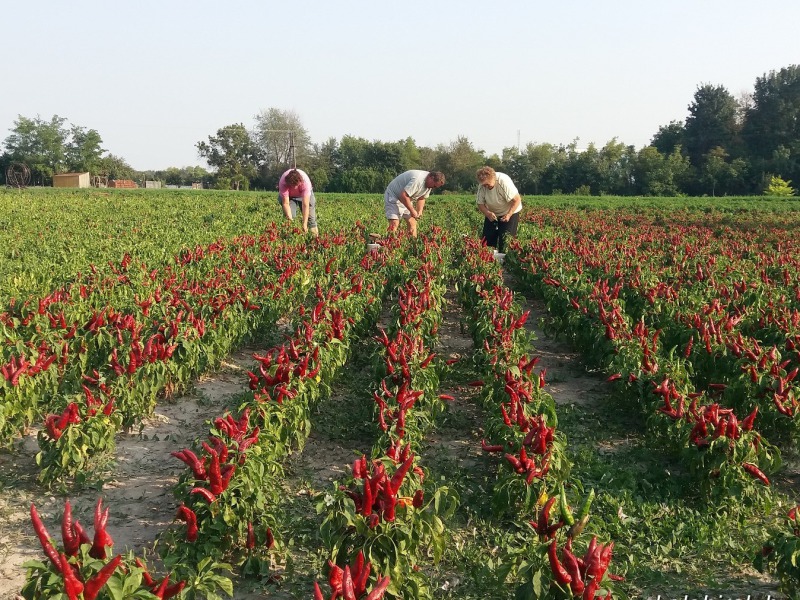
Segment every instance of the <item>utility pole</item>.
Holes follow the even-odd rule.
[[[297,168],[296,161],[296,155],[294,139],[294,130],[281,130],[270,129],[266,130],[261,130],[266,132],[283,133],[289,133],[289,149],[291,156],[292,166],[295,170]]]

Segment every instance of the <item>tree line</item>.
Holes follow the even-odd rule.
[[[509,147],[492,156],[475,147],[465,135],[434,148],[418,146],[412,138],[390,142],[370,140],[349,135],[315,144],[296,113],[271,107],[258,113],[249,129],[243,123],[229,124],[196,144],[199,157],[205,159],[212,171],[199,167],[172,168],[162,171],[136,172],[120,157],[105,153],[98,131],[72,125],[56,115],[49,121],[19,117],[5,142],[0,161],[3,176],[7,165],[16,161],[27,163],[36,179],[45,186],[55,172],[88,171],[113,178],[162,180],[165,184],[186,185],[199,181],[213,188],[275,190],[282,171],[295,165],[308,172],[317,191],[352,193],[381,193],[397,174],[409,169],[440,170],[448,176],[444,192],[472,192],[475,188],[475,170],[485,164],[510,175],[522,194],[638,195],[655,196],[696,195],[747,195],[769,193],[792,193],[791,181],[800,182],[800,65],[794,65],[757,77],[753,92],[735,98],[723,85],[699,84],[685,119],[660,126],[648,145],[638,150],[613,138],[601,147],[592,144],[580,149],[576,140],[568,144],[530,143],[523,148]]]

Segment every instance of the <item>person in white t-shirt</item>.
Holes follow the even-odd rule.
[[[488,246],[493,247],[499,252],[504,252],[506,236],[516,237],[522,206],[521,197],[516,187],[509,176],[503,173],[496,172],[492,167],[484,166],[477,171],[477,179],[479,184],[477,192],[477,208],[485,217],[482,236]]]
[[[417,237],[417,221],[422,216],[426,200],[432,190],[442,186],[446,182],[443,174],[437,171],[409,170],[397,176],[387,187],[384,197],[384,207],[390,233],[397,230],[400,218],[405,220],[412,236]]]

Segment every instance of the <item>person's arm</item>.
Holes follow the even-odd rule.
[[[476,199],[477,205],[477,209],[484,215],[487,220],[492,221],[497,221],[497,216],[491,211],[489,209],[485,203],[482,198],[479,189]]]
[[[490,221],[496,221],[497,217],[495,213],[489,210],[487,206],[483,204],[479,204],[478,207],[479,211]]]
[[[280,195],[281,205],[284,215],[288,220],[292,220],[291,210],[290,206],[288,193]]]
[[[310,193],[304,193],[302,200],[302,228],[304,232],[308,233],[308,223],[310,211]]]
[[[419,213],[417,211],[414,207],[411,199],[407,192],[403,190],[400,195],[399,200],[409,211],[412,217],[416,219],[419,217]]]
[[[500,221],[507,222],[516,211],[519,206],[520,206],[521,202],[521,196],[517,193],[512,200],[511,206],[508,212],[499,219]]]
[[[422,214],[423,214],[424,208],[426,201],[425,197],[422,197],[417,200],[417,207],[416,207],[418,214],[417,219],[421,218]]]

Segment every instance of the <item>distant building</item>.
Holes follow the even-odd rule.
[[[125,179],[119,179],[117,180],[113,180],[109,181],[108,186],[110,188],[138,188],[138,186],[133,180]]]
[[[154,181],[146,180],[145,183],[145,188],[148,189],[159,189],[163,186],[162,185],[161,181]]]
[[[89,171],[82,173],[68,173],[53,175],[53,187],[68,188],[86,188],[90,187],[91,180]]]

